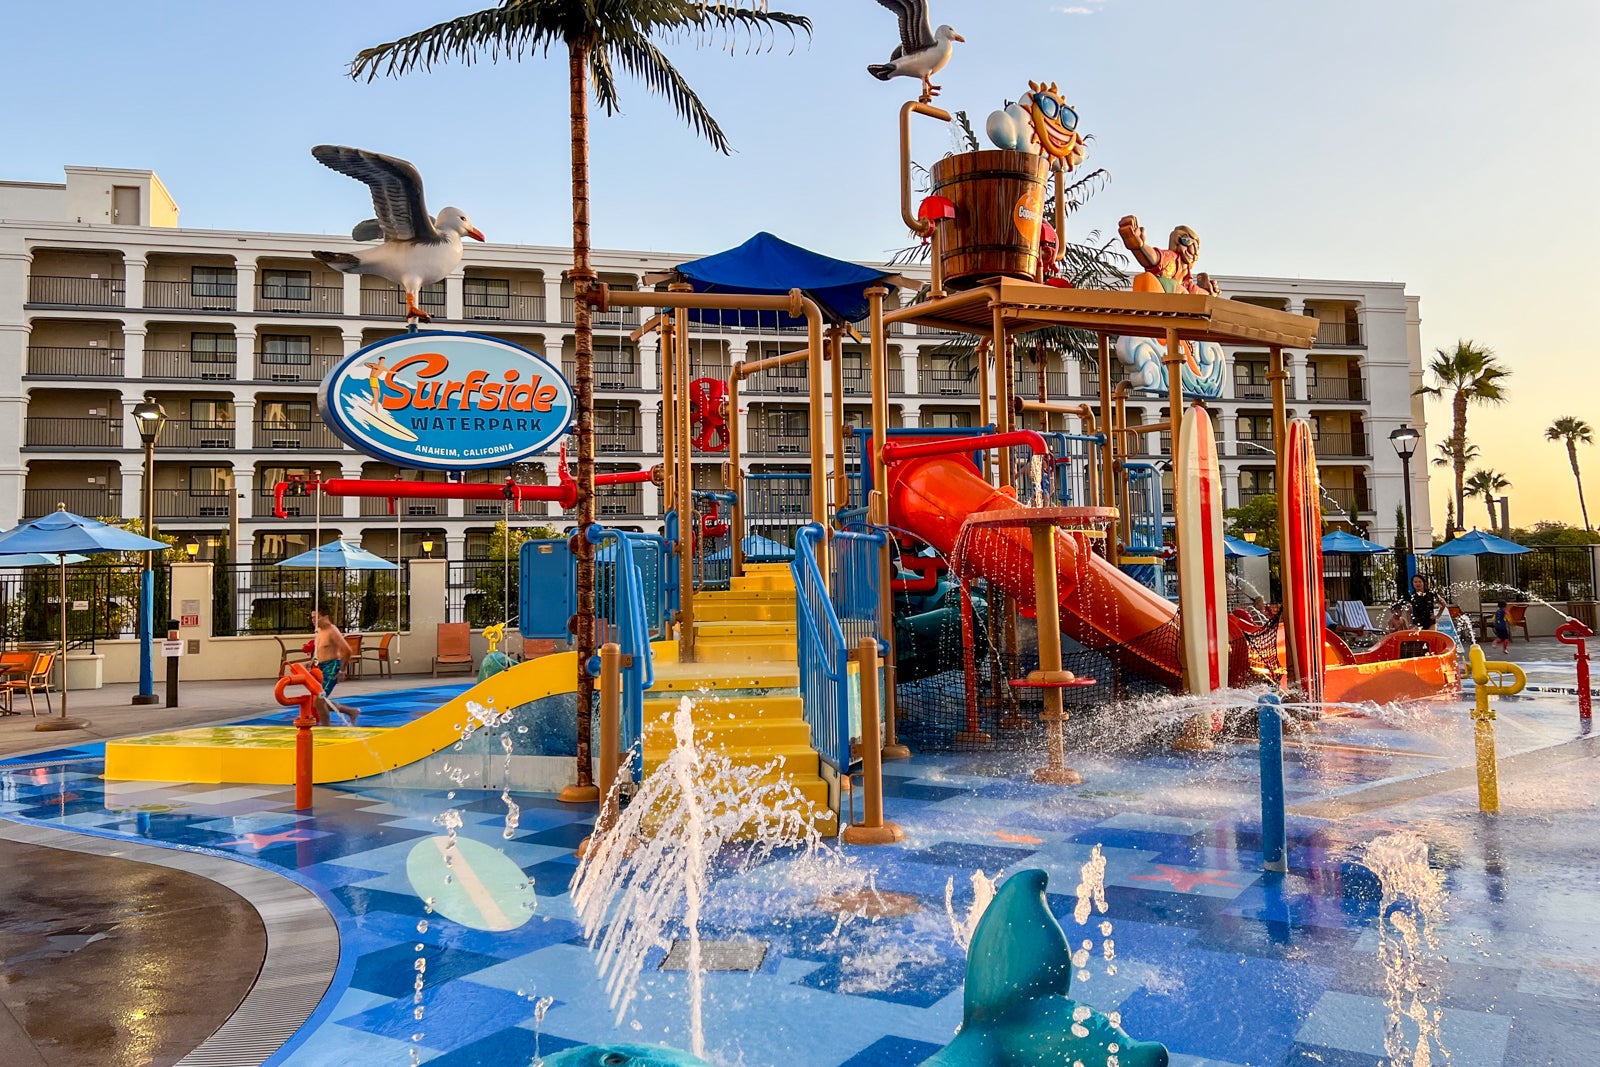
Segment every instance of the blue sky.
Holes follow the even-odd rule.
[[[1206,268],[1219,272],[1405,281],[1422,299],[1425,347],[1452,346],[1459,336],[1491,345],[1515,368],[1512,405],[1471,420],[1487,463],[1511,477],[1513,521],[1578,516],[1569,469],[1540,431],[1557,415],[1574,414],[1600,426],[1598,347],[1587,329],[1600,224],[1595,197],[1600,1],[1351,0],[1341,3],[1251,0],[932,0],[933,15],[968,37],[941,78],[944,104],[982,115],[1025,89],[1028,77],[1056,80],[1096,138],[1091,164],[1110,168],[1114,181],[1077,218],[1074,231],[1111,230],[1120,214],[1136,212],[1159,230],[1183,220],[1203,235]],[[162,175],[190,226],[342,233],[367,212],[359,189],[311,161],[307,147],[325,141],[365,145],[412,159],[426,176],[431,202],[461,205],[493,240],[563,243],[569,239],[564,56],[354,84],[342,72],[356,50],[470,9],[470,0],[245,4],[170,0],[146,6],[84,0],[72,5],[9,5],[0,24],[0,64],[9,85],[33,90],[11,100],[1,178],[59,181],[62,163],[150,167]],[[796,0],[778,5],[813,17],[815,37],[765,53],[667,48],[731,136],[736,154],[724,158],[694,139],[647,89],[624,82],[624,113],[594,125],[595,241],[603,246],[706,253],[765,229],[843,257],[874,258],[906,242],[897,212],[894,116],[911,83],[878,84],[863,72],[895,44],[894,17],[871,0]],[[943,134],[923,133],[917,154],[932,159],[948,147]],[[1435,514],[1443,519],[1444,479],[1435,478]],[[1600,448],[1588,457],[1600,501]]]

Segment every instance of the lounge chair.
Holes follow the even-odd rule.
[[[469,622],[455,623],[441,623],[437,625],[436,652],[433,658],[433,676],[437,677],[440,666],[463,668],[470,673],[476,669],[471,652],[471,630]]]

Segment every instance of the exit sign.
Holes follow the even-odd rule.
[[[200,618],[198,614],[185,614],[180,616],[180,627],[198,627],[200,624]]]

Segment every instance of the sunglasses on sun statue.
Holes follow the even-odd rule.
[[[1075,110],[1069,106],[1062,104],[1054,97],[1046,95],[1034,98],[1041,113],[1048,119],[1059,122],[1062,127],[1070,131],[1075,130],[1078,120],[1078,116]]]

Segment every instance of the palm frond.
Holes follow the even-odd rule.
[[[722,129],[700,99],[670,60],[646,38],[616,43],[610,49],[623,69],[646,84],[651,90],[667,98],[678,115],[694,132],[706,138],[714,149],[724,154],[731,154],[731,148]]]
[[[521,3],[489,8],[443,22],[388,43],[361,50],[350,64],[350,78],[373,81],[380,76],[399,76],[418,70],[426,71],[446,62],[455,61],[470,65],[485,58],[490,62],[520,57],[530,50],[547,49],[563,39],[542,3]]]
[[[737,7],[730,4],[714,3],[701,5],[692,25],[701,35],[701,43],[718,43],[718,38],[732,46],[742,35],[751,51],[769,50],[777,45],[778,30],[787,30],[791,40],[791,52],[803,33],[809,39],[813,27],[809,17],[770,10]]]
[[[977,151],[982,146],[970,121],[968,113],[964,110],[958,110],[954,114],[960,133],[957,139],[959,151]]]

